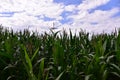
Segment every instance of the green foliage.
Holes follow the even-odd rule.
[[[34,33],[33,31],[32,35],[28,30],[24,30],[23,32],[13,32],[13,30],[4,29],[1,25],[0,30],[0,77],[1,75],[0,80],[120,80],[120,31],[119,29],[118,33],[107,34],[93,35],[91,36],[93,37],[89,38],[89,33],[85,33],[84,31],[80,31],[78,35],[74,34],[73,36],[71,29],[69,34],[67,34],[64,30],[62,33],[59,31],[55,32],[51,30],[50,34],[45,33],[43,34]]]

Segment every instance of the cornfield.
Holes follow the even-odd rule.
[[[79,32],[79,35],[74,34],[74,36],[70,30],[69,35],[64,31],[62,33],[50,31],[53,33],[49,34],[47,33],[41,34],[35,33],[33,32],[32,34],[27,30],[15,32],[13,32],[13,30],[4,29],[1,25],[0,30],[0,80],[120,80],[120,30],[116,33],[107,34],[105,33],[97,35],[92,35],[91,39],[89,39],[89,33],[81,32]]]

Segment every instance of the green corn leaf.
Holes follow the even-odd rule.
[[[86,76],[85,75],[85,80],[89,80],[92,75],[91,74]]]
[[[11,68],[15,68],[15,66],[11,64],[10,64],[3,69],[4,70],[6,70]]]
[[[120,79],[120,74],[119,74],[116,72],[110,72],[113,74],[119,77]]]
[[[102,80],[106,80],[108,72],[106,69],[103,73],[103,77]]]
[[[64,71],[55,79],[56,80],[60,80],[61,76],[63,75]]]
[[[0,56],[7,57],[5,58],[13,59],[12,55],[8,54],[9,53],[0,52]]]
[[[106,40],[103,45],[103,55],[105,53],[107,44],[107,40]]]
[[[48,80],[48,72],[47,75],[46,74],[45,80]]]
[[[111,64],[116,70],[116,71],[120,72],[120,67],[115,64]]]
[[[25,62],[23,61],[24,66],[27,72],[28,76],[30,76],[29,68]]]
[[[6,79],[8,80],[12,80],[12,78],[15,78],[15,75],[11,75],[13,76],[10,76]]]
[[[42,61],[40,63],[38,76],[38,80],[41,80],[42,78],[43,73],[44,75],[44,58],[43,58],[39,61]]]
[[[33,61],[35,57],[39,50],[39,47],[35,52],[31,59],[31,63]]]
[[[27,52],[24,46],[25,58],[26,62],[28,65],[30,72],[31,74],[32,70],[32,64]]]

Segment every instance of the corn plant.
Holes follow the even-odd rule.
[[[0,31],[0,80],[52,80],[102,80],[119,80],[120,78],[120,30],[110,34],[104,33],[98,35],[94,34],[90,37],[89,33],[82,31],[77,34],[72,34],[72,33],[71,29],[69,33],[68,34],[65,30],[62,32],[59,31],[55,32],[51,30],[50,31],[52,32],[48,33],[46,32],[42,34],[41,34],[34,32],[32,33],[28,30],[27,29],[23,31],[14,32],[13,30],[9,30],[2,27],[2,25],[1,24]]]

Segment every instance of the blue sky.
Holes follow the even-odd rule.
[[[54,0],[54,2],[58,3],[62,3],[66,5],[71,5],[71,4],[75,5],[79,5],[82,1],[83,0]]]
[[[78,32],[82,29],[90,33],[102,33],[103,31],[107,33],[110,33],[116,29],[114,28],[120,28],[120,0],[0,0],[0,24],[4,25],[3,26],[12,28],[16,31],[17,30],[22,30],[26,28],[28,28],[28,26],[30,26],[29,29],[31,31],[36,31],[36,30],[40,32],[49,31],[50,28],[54,26],[55,28],[56,26],[56,30],[62,30],[64,29],[69,32],[69,28],[70,29],[74,32],[72,33]]]

